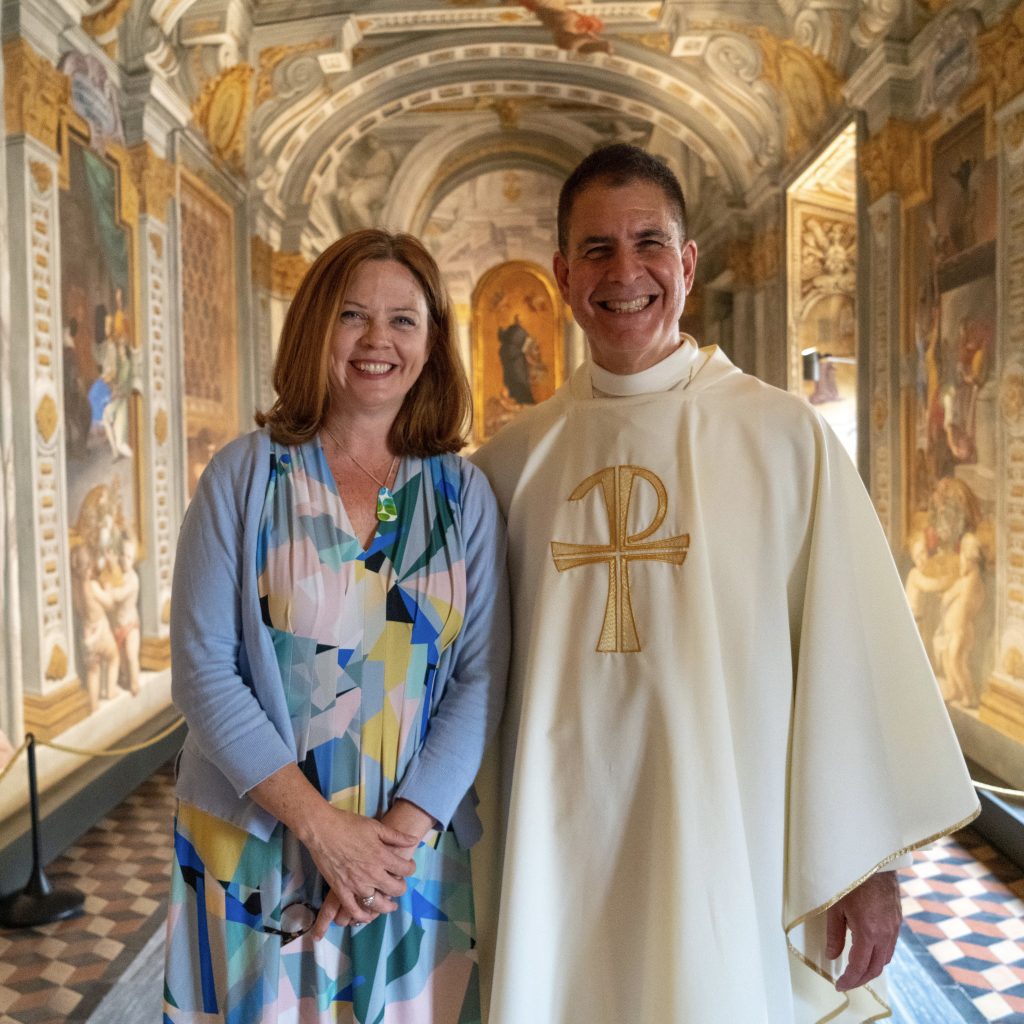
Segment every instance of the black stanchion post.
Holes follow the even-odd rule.
[[[78,916],[83,913],[84,896],[73,890],[54,890],[43,870],[40,848],[38,794],[34,735],[30,733],[26,735],[30,809],[32,854],[32,865],[29,877],[23,889],[0,900],[0,927],[13,928],[32,927]]]

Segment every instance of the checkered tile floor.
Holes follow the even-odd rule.
[[[956,985],[952,986],[934,971],[932,975],[966,1006],[968,1002],[976,1013],[966,1012],[964,1019],[1024,1024],[1024,878],[1021,871],[988,846],[979,835],[968,829],[915,853],[914,865],[901,872],[906,941],[917,945]]]
[[[171,853],[172,781],[170,769],[165,767],[46,870],[53,885],[73,887],[86,894],[84,917],[36,929],[0,932],[0,1024],[61,1024],[85,1021],[164,921]],[[1024,879],[1020,870],[998,855],[976,833],[966,830],[915,854],[914,865],[901,873],[906,918],[902,948],[925,968],[927,986],[949,1010],[936,1018],[944,1024],[984,1024],[988,1021],[1024,1024]],[[900,1016],[910,1024],[917,1024],[912,1010]]]
[[[154,931],[164,923],[171,854],[171,827],[174,805],[172,776],[169,767],[160,770],[113,812],[47,868],[47,875],[54,888],[74,888],[85,895],[84,916],[39,928],[20,931],[0,931],[0,1024],[53,1024],[84,1021],[130,965]]]

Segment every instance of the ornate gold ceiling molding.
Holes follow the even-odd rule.
[[[991,108],[996,111],[1024,91],[1024,3],[1020,3],[1010,11],[993,27],[978,36],[978,59],[981,83],[991,97]]]
[[[52,151],[57,151],[61,119],[70,105],[70,80],[58,71],[23,39],[17,38],[3,44],[5,128],[9,134],[27,134]]]
[[[290,298],[295,294],[302,279],[311,266],[311,262],[299,252],[273,252],[271,258],[271,290],[275,295]]]
[[[175,167],[158,156],[147,143],[143,143],[128,150],[130,171],[138,193],[140,214],[151,216],[162,222],[167,222],[167,205],[176,192],[177,177]]]
[[[117,29],[132,6],[132,0],[113,0],[104,7],[82,18],[82,27],[89,35],[103,46],[109,46],[112,42],[116,48],[116,33]]]
[[[927,140],[930,124],[920,125],[900,119],[892,119],[875,135],[866,141],[861,150],[861,170],[867,182],[870,204],[890,192],[897,192],[906,204],[912,205],[926,197],[927,186],[925,160]]]
[[[781,255],[781,234],[779,228],[772,228],[756,234],[751,238],[735,240],[727,247],[726,263],[732,274],[734,285],[741,288],[759,287],[775,279],[778,275],[782,266]]]
[[[252,80],[255,73],[251,65],[241,62],[225,70],[206,83],[193,108],[196,122],[207,139],[215,155],[234,171],[240,173],[245,169],[246,146],[248,135],[247,129],[252,109]]]
[[[281,215],[295,203],[312,203],[323,183],[331,181],[348,147],[393,118],[442,102],[456,102],[480,96],[499,98],[537,96],[554,103],[569,102],[591,106],[597,112],[642,119],[682,142],[706,164],[710,173],[720,175],[725,191],[741,195],[752,185],[758,171],[760,150],[772,140],[749,139],[745,122],[722,96],[704,93],[705,85],[692,76],[623,56],[590,55],[568,57],[554,46],[494,44],[424,50],[374,71],[334,92],[315,90],[276,112],[255,142],[259,151],[268,155],[254,173],[272,208]],[[494,57],[511,70],[510,57],[517,58],[516,77],[506,80],[480,77],[479,62]],[[551,77],[555,64],[564,79],[567,59],[580,66],[580,73],[563,82]],[[384,88],[388,100],[367,111],[365,102]]]
[[[762,72],[764,78],[774,89],[785,115],[786,130],[785,153],[790,158],[807,151],[818,141],[818,134],[828,121],[833,111],[843,102],[842,81],[825,59],[790,39],[782,39],[763,26],[735,26],[736,30],[752,38],[760,47],[764,60]]]
[[[333,46],[334,40],[330,35],[300,43],[270,47],[260,51],[257,58],[255,97],[254,102],[257,107],[271,97],[273,93],[272,77],[275,70],[283,61],[302,54],[328,50]]]

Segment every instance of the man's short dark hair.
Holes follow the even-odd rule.
[[[663,160],[633,145],[618,143],[599,148],[582,160],[562,186],[559,198],[557,220],[558,246],[563,255],[567,255],[568,241],[568,224],[574,203],[579,194],[595,183],[615,187],[623,186],[638,181],[650,182],[660,187],[670,204],[675,209],[683,240],[686,236],[686,208],[682,188],[674,173]]]

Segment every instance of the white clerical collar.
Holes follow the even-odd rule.
[[[625,397],[667,391],[681,384],[685,387],[697,371],[701,355],[695,340],[687,334],[681,334],[679,347],[655,365],[633,374],[615,374],[595,364],[592,360],[588,361],[592,388],[596,396]]]

